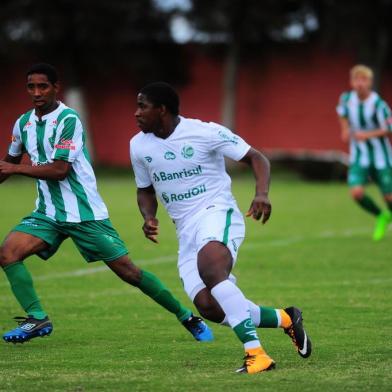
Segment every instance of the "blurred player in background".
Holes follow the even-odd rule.
[[[175,224],[179,243],[178,269],[186,292],[202,315],[209,320],[230,326],[244,346],[246,355],[244,364],[236,372],[257,373],[274,368],[275,363],[262,348],[255,327],[270,328],[282,327],[291,338],[301,356],[307,358],[311,352],[311,344],[303,328],[301,311],[296,308],[277,309],[259,306],[248,300],[236,284],[235,278],[231,273],[241,244],[245,235],[244,219],[231,192],[231,180],[225,169],[224,156],[245,163],[251,168],[256,179],[256,193],[247,215],[266,223],[272,210],[268,196],[270,172],[269,162],[261,153],[250,146],[241,138],[219,124],[208,123],[179,116],[179,97],[173,88],[165,83],[159,82],[143,87],[137,98],[138,109],[135,114],[138,126],[142,131],[132,138],[130,145],[131,157],[136,179],[138,205],[144,219],[143,231],[148,239],[157,242],[158,224],[157,215],[157,195]]]
[[[379,94],[372,90],[373,80],[373,72],[369,67],[362,65],[356,65],[350,71],[350,79],[352,90],[341,95],[337,109],[341,130],[342,140],[350,144],[350,164],[348,174],[348,181],[352,198],[366,211],[376,217],[376,223],[373,236],[374,241],[381,240],[385,235],[389,224],[392,220],[392,148],[388,137],[392,130],[392,118],[391,111],[387,103],[381,98]],[[373,180],[382,192],[388,210],[383,210],[365,192],[365,186],[369,181],[369,179]]]
[[[47,64],[35,64],[27,73],[27,91],[32,100],[34,108],[20,117],[15,124],[12,135],[12,141],[7,156],[0,163],[0,183],[12,175],[23,175],[37,179],[38,198],[34,212],[23,219],[9,234],[0,248],[0,263],[9,281],[13,294],[28,316],[16,318],[20,326],[2,335],[6,342],[21,343],[36,337],[48,335],[52,332],[53,326],[41,304],[34,288],[32,278],[23,261],[29,256],[35,254],[46,260],[54,254],[65,239],[71,238],[87,262],[103,260],[112,271],[127,283],[137,287],[156,302],[175,315],[197,340],[212,340],[212,333],[200,317],[196,317],[175,298],[156,276],[135,266],[128,257],[128,251],[110,222],[107,209],[97,190],[96,179],[86,147],[86,134],[77,112],[56,100],[59,88],[57,72],[53,67]],[[20,164],[24,153],[29,154],[32,164]]]

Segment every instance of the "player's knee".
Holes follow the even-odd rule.
[[[386,202],[391,203],[392,203],[392,193],[387,193],[389,194],[384,194],[384,198]]]
[[[354,188],[350,190],[351,197],[355,200],[361,200],[363,198],[364,194],[364,189],[362,188]]]
[[[1,246],[0,247],[0,267],[4,267],[15,262],[19,260],[19,259],[18,255],[16,251],[12,251],[9,247],[3,245]]]
[[[128,257],[124,256],[117,260],[107,263],[110,269],[116,273],[118,277],[120,277],[123,281],[137,287],[140,283],[142,274],[140,269],[130,261]]]

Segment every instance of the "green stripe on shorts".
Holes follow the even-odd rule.
[[[234,210],[232,209],[234,208],[230,208],[227,212],[226,217],[226,222],[224,231],[223,240],[222,239],[223,244],[227,246],[228,240],[229,230],[231,223],[231,217]]]

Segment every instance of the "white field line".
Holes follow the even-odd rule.
[[[345,230],[341,232],[325,231],[315,235],[290,237],[286,239],[246,243],[245,248],[249,249],[268,246],[277,247],[282,247],[314,239],[333,238],[348,238],[363,234],[369,234],[369,230],[361,229],[354,230]],[[92,268],[77,269],[77,270],[34,277],[34,281],[45,281],[57,279],[70,278],[96,274],[97,273],[111,271],[106,265],[102,265]],[[307,286],[319,285],[336,286],[342,286],[354,284],[380,284],[392,281],[392,278],[387,278],[383,279],[371,279],[364,281],[358,280],[334,282],[330,281],[323,282],[319,282],[312,284],[306,283]],[[135,264],[141,267],[145,266],[170,263],[176,265],[177,259],[177,255],[168,255],[150,259],[145,259],[133,260]],[[0,282],[0,287],[10,286],[7,281],[5,282]],[[285,283],[285,287],[297,287],[296,283],[292,285]],[[369,242],[371,239],[369,235]]]

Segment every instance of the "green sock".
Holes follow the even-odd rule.
[[[147,271],[142,270],[142,276],[141,281],[138,287],[143,293],[147,295],[160,305],[166,309],[170,312],[176,315],[177,319],[181,322],[185,321],[192,315],[191,311],[183,306],[171,293],[155,275]]]
[[[251,319],[249,318],[241,322],[233,328],[234,331],[237,336],[242,343],[245,344],[252,341],[258,341],[259,339],[257,334],[256,329]]]
[[[356,201],[363,209],[372,214],[377,216],[378,215],[382,212],[381,211],[380,209],[369,196],[365,195],[360,199],[356,199]]]
[[[46,312],[43,310],[35,290],[30,272],[28,271],[23,262],[17,262],[2,268],[3,269],[10,283],[12,291],[17,300],[27,314],[32,316],[37,319],[42,319],[47,316]]]
[[[278,323],[278,319],[275,308],[262,306],[261,308],[260,306],[260,323],[258,327],[265,328],[276,328],[279,326]]]

